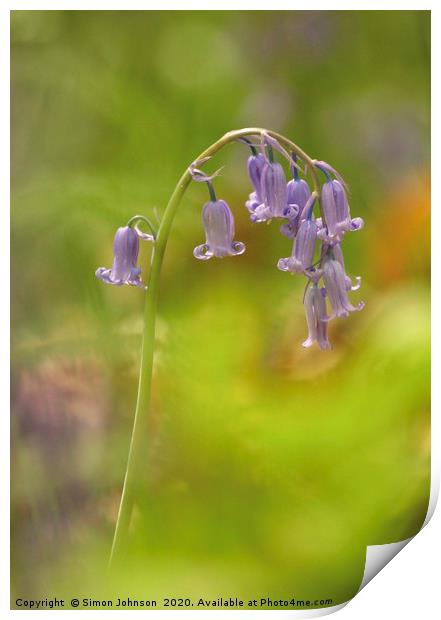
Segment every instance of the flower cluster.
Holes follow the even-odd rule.
[[[321,161],[313,161],[314,166],[326,176],[319,196],[316,190],[312,192],[307,182],[299,177],[299,169],[295,156],[291,156],[273,139],[263,141],[260,152],[247,141],[252,151],[247,163],[248,174],[253,189],[245,204],[253,223],[268,222],[276,218],[285,220],[279,231],[293,242],[291,255],[278,261],[277,267],[282,271],[306,276],[307,282],[304,297],[304,305],[309,336],[303,343],[304,348],[316,343],[322,349],[330,348],[327,332],[327,323],[335,317],[347,317],[349,313],[363,308],[363,301],[354,307],[349,300],[348,292],[360,288],[360,277],[356,278],[354,286],[350,277],[346,274],[341,245],[345,233],[358,230],[363,226],[362,218],[351,218],[344,181],[332,167]],[[225,201],[217,199],[211,182],[215,175],[206,176],[193,164],[190,169],[193,180],[208,183],[211,200],[203,206],[202,217],[207,242],[195,248],[194,257],[203,260],[241,254],[246,250],[244,244],[234,241],[234,221],[232,212]],[[287,182],[283,166],[273,160],[275,147],[290,160],[292,179]],[[320,204],[321,217],[315,217],[313,208]]]
[[[245,137],[238,138],[250,147],[251,153],[246,164],[252,189],[245,204],[253,223],[269,222],[274,219],[284,220],[279,231],[292,242],[291,256],[280,258],[277,264],[279,270],[293,274],[302,274],[307,280],[303,301],[308,329],[308,338],[302,343],[305,348],[317,343],[321,350],[330,348],[327,332],[328,322],[335,317],[346,317],[352,312],[363,308],[363,301],[354,306],[349,300],[348,293],[360,287],[360,277],[355,278],[355,284],[346,273],[341,244],[346,233],[362,229],[363,219],[351,217],[345,184],[336,170],[323,161],[311,160],[297,148],[314,180],[314,192],[310,188],[305,178],[300,178],[301,169],[294,154],[289,154],[278,141],[263,131],[258,146]],[[246,246],[235,239],[234,217],[230,208],[224,200],[217,198],[212,182],[220,171],[207,176],[200,168],[210,157],[203,157],[188,167],[188,173],[194,181],[206,183],[209,193],[209,201],[204,204],[202,211],[202,221],[205,232],[205,242],[194,248],[194,258],[206,261],[210,259],[243,254]],[[114,259],[111,269],[100,267],[95,275],[106,283],[119,286],[127,284],[145,289],[137,263],[140,239],[155,241],[155,230],[148,218],[136,215],[125,226],[118,229],[114,241]],[[274,160],[276,150],[289,161],[292,178],[287,182],[283,166]],[[143,233],[136,224],[139,220],[148,225],[151,234]],[[317,180],[319,172],[324,173],[325,179],[320,189]],[[314,212],[314,208],[319,209],[318,218]]]

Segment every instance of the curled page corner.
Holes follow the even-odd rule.
[[[401,541],[380,545],[371,545],[366,548],[366,556],[365,567],[363,577],[357,593],[361,591],[400,551],[411,541],[413,537]]]
[[[364,572],[360,585],[354,597],[340,604],[328,607],[306,610],[294,610],[289,612],[276,612],[279,619],[282,613],[290,614],[290,617],[301,618],[311,618],[329,615],[338,611],[343,608],[393,559],[417,534],[404,540],[380,545],[369,545],[366,549],[366,556]],[[439,491],[439,483],[438,476],[432,476],[429,502],[425,519],[421,529],[425,527],[430,520],[434,512],[437,502]]]
[[[361,591],[405,546],[420,532],[405,540],[379,545],[373,545],[367,546],[366,553],[366,559],[363,577],[357,593]],[[439,482],[438,475],[434,476],[432,474],[429,502],[425,519],[421,527],[420,531],[427,525],[433,515],[437,503],[439,491]]]

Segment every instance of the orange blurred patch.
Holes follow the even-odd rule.
[[[430,179],[427,173],[415,173],[386,196],[384,202],[378,204],[373,213],[379,213],[378,218],[369,225],[369,248],[371,248],[370,264],[374,272],[373,277],[379,285],[389,285],[395,282],[418,277],[428,277],[430,269]]]

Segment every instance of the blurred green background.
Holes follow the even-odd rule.
[[[430,13],[425,11],[246,12],[188,11],[13,11],[12,16],[12,439],[12,557],[13,597],[82,596],[98,597],[148,596],[332,598],[335,605],[355,594],[363,574],[366,545],[394,542],[417,533],[426,513],[430,479],[429,388],[429,165]],[[192,185],[176,217],[162,275],[145,488],[133,520],[126,567],[114,580],[105,571],[123,479],[137,388],[143,299],[140,289],[107,287],[93,277],[97,266],[111,266],[113,232],[134,213],[161,214],[179,176],[198,153],[228,130],[256,124],[283,132],[313,156],[335,165],[350,185],[352,215],[365,218],[366,229],[344,239],[347,271],[363,277],[362,289],[352,297],[367,302],[363,312],[331,324],[332,352],[301,349],[307,332],[302,307],[303,281],[276,270],[277,259],[290,253],[290,242],[279,234],[277,226],[250,225],[244,203],[250,190],[245,170],[247,151],[241,144],[227,147],[211,166],[226,166],[216,188],[235,212],[237,239],[247,244],[245,256],[200,264],[191,252],[204,238],[199,214],[207,189]],[[149,248],[142,248],[143,271],[146,276]]]

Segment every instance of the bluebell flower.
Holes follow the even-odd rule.
[[[277,266],[281,271],[288,271],[292,273],[302,273],[311,268],[312,264],[317,236],[317,227],[314,219],[308,219],[301,222],[297,235],[293,243],[292,256],[280,259]]]
[[[353,306],[348,299],[348,295],[346,275],[340,262],[333,256],[332,251],[324,258],[323,269],[323,276],[326,292],[333,310],[333,315],[329,318],[340,317],[347,317],[350,312],[360,310],[364,307],[364,303],[360,302],[357,306]]]
[[[305,293],[304,300],[304,305],[308,330],[308,337],[301,345],[307,348],[311,346],[316,342],[322,350],[329,349],[330,345],[327,335],[327,322],[329,319],[326,312],[325,290],[315,284],[308,287]]]
[[[206,236],[206,243],[200,245],[195,248],[193,253],[195,257],[200,260],[207,260],[213,257],[221,258],[229,255],[233,256],[242,254],[245,250],[245,246],[243,243],[234,241],[234,220],[232,212],[226,202],[222,200],[211,200],[204,205],[202,212],[202,219]]]
[[[99,279],[106,283],[118,286],[125,284],[136,286],[141,288],[145,288],[141,280],[141,269],[137,266],[137,262],[139,250],[139,237],[137,231],[133,228],[128,226],[118,228],[114,240],[113,251],[114,249],[114,258],[112,268],[108,269],[103,267],[98,268],[95,275]]]
[[[253,205],[248,205],[249,211],[252,206],[251,219],[254,222],[262,222],[269,221],[274,218],[281,217],[286,218],[290,216],[291,211],[288,206],[287,199],[287,186],[285,174],[281,164],[266,159],[261,172],[260,197],[261,201],[257,206]],[[257,194],[254,198],[258,201]]]
[[[312,216],[313,208],[317,194],[313,194],[307,202],[300,217],[301,221],[297,234],[293,243],[292,255],[287,258],[283,258],[278,261],[278,268],[283,271],[288,271],[292,273],[302,273],[312,268],[317,236],[317,226],[315,221]]]
[[[294,239],[297,233],[300,222],[300,217],[310,197],[311,193],[309,186],[305,180],[298,178],[297,168],[294,168],[294,178],[287,183],[287,202],[290,209],[289,221],[281,226],[280,231],[283,235],[291,239]]]
[[[351,218],[346,192],[342,184],[338,179],[329,179],[323,184],[321,198],[321,203],[326,225],[321,224],[321,229],[318,237],[330,243],[335,242],[340,242],[345,232],[355,231],[361,229],[364,225],[362,218]]]
[[[325,162],[315,160],[314,165],[325,174],[327,179],[322,188],[321,200],[322,210],[324,217],[324,223],[321,219],[317,222],[320,229],[318,235],[320,239],[330,244],[339,243],[346,232],[355,231],[361,229],[364,225],[362,218],[351,218],[347,197],[346,188],[344,181],[337,171]],[[331,174],[337,178],[332,179]]]
[[[337,223],[338,225],[336,200],[336,191],[333,184],[339,182],[329,179],[322,185],[321,200],[321,204],[326,226],[326,234],[331,240],[337,237],[338,230]]]
[[[268,213],[267,220],[276,217],[286,217],[288,204],[287,199],[287,186],[285,174],[282,165],[276,162],[267,161],[262,170],[261,179],[261,192],[263,204]]]

